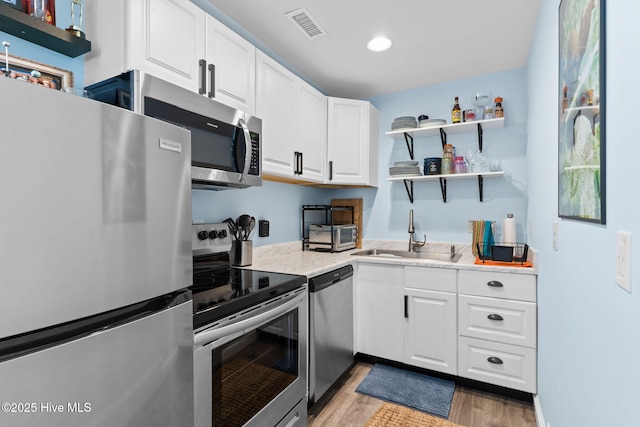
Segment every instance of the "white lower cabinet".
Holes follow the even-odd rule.
[[[537,316],[535,275],[402,265],[359,262],[356,269],[355,304],[355,351],[365,354],[415,366],[526,392],[537,393]]]
[[[457,351],[456,314],[455,310],[456,302],[456,293],[450,293],[410,289],[405,288],[406,307],[405,341],[404,362],[411,365],[455,375],[457,371],[457,362],[456,357]]]
[[[537,387],[536,378],[537,319],[536,296],[536,277],[532,275],[470,271],[460,271],[458,278],[458,375],[464,377],[535,394]]]
[[[450,374],[456,374],[457,368],[456,350],[457,346],[456,307],[456,271],[434,268],[377,264],[359,264],[356,281],[357,285],[356,304],[356,351],[370,355]]]
[[[403,267],[398,265],[358,263],[356,275],[355,299],[356,303],[355,312],[355,335],[356,339],[355,350],[358,352],[391,360],[401,361],[403,357],[404,340],[403,329],[403,306],[402,287]]]

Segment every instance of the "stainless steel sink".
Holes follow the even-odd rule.
[[[418,251],[409,251],[385,249],[371,249],[359,251],[351,254],[357,256],[364,256],[379,257],[394,258],[421,259],[441,261],[455,263],[460,259],[461,255],[460,253],[455,253],[455,250],[452,246],[452,252]]]

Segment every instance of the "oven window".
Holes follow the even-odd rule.
[[[242,426],[300,376],[298,341],[298,308],[288,313],[220,347],[212,350],[213,373],[212,378],[212,426],[223,426],[227,427]]]

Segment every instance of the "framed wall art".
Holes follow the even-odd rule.
[[[70,71],[11,55],[8,55],[8,71],[7,68],[6,54],[0,52],[0,69],[4,75],[14,79],[58,90],[69,87],[73,87],[73,73]]]
[[[565,218],[602,224],[606,224],[605,123],[605,0],[561,0],[559,8],[559,89],[558,93],[559,107],[558,168],[558,216]]]

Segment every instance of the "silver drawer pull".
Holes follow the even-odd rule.
[[[498,321],[503,321],[504,319],[501,315],[497,314],[491,314],[487,316],[488,319]]]
[[[497,364],[499,365],[503,364],[503,362],[500,358],[496,357],[490,357],[486,360],[489,362],[493,364]]]
[[[487,285],[491,287],[502,287],[504,286],[501,282],[493,280],[488,282],[487,281]]]

